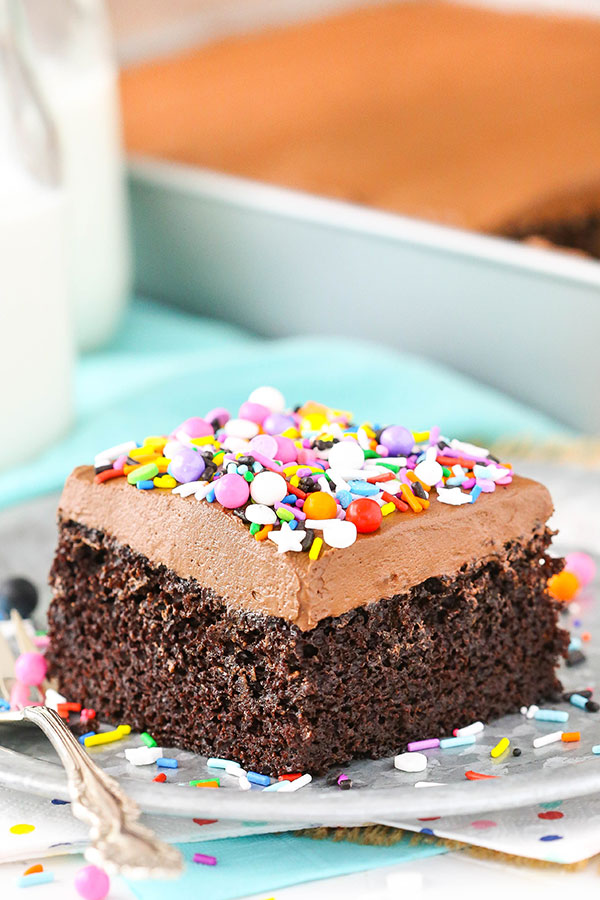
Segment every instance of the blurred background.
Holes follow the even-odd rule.
[[[27,502],[54,504],[65,475],[104,445],[162,430],[216,405],[238,407],[255,384],[274,383],[291,405],[313,398],[353,410],[358,417],[441,429],[483,443],[551,484],[560,515],[576,493],[599,491],[600,424],[600,0],[511,0],[462,4],[432,0],[302,0],[54,0],[2,0],[0,20],[0,373],[2,380],[0,499],[7,531],[13,533]],[[595,509],[580,506],[560,524],[570,543],[595,547],[600,537]]]

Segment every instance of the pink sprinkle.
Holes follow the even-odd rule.
[[[117,470],[122,468],[126,463],[127,459],[127,455],[123,454],[116,459],[113,464],[113,469]]]
[[[33,641],[36,647],[43,648],[49,647],[50,640],[47,635],[38,635],[33,638]]]
[[[495,491],[495,484],[492,480],[481,478],[477,478],[476,481],[477,485],[481,487],[482,491],[488,493]]]
[[[508,475],[498,480],[497,479],[496,484],[503,485],[507,485],[511,483],[512,481],[512,475]]]
[[[282,467],[275,464],[272,459],[270,459],[266,456],[256,450],[252,450],[251,454],[254,459],[266,468],[279,474],[281,473]]]
[[[431,749],[436,748],[440,746],[440,739],[427,739],[425,740],[411,742],[407,744],[407,750],[410,752],[417,751],[425,749]]]
[[[386,447],[382,445],[378,445],[377,444],[376,451],[381,457],[385,457],[389,456],[389,449]]]
[[[440,435],[440,426],[435,426],[430,429],[429,444],[432,445],[437,443],[439,439]]]
[[[200,853],[194,853],[193,858],[193,862],[205,865],[209,865],[212,866],[217,865],[217,858],[213,856]]]
[[[463,490],[469,490],[474,487],[476,483],[476,479],[474,478],[468,478],[463,481],[461,486]]]
[[[296,472],[296,476],[300,478],[301,477],[310,476],[311,472],[311,469],[307,467],[302,467],[304,468],[299,468]]]
[[[472,827],[479,829],[486,829],[491,827],[495,827],[497,823],[492,820],[487,820],[476,820],[471,823]]]

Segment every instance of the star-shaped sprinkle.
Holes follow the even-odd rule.
[[[268,538],[277,544],[278,549],[278,553],[284,553],[288,551],[302,551],[302,547],[301,543],[307,533],[303,530],[293,530],[287,522],[283,522],[280,530],[268,532]]]

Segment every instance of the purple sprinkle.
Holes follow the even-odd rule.
[[[440,739],[428,739],[424,740],[411,742],[407,744],[407,751],[411,752],[426,749],[431,749],[436,748],[440,746]]]
[[[337,781],[338,786],[341,782],[349,780],[349,776],[345,773],[342,773],[338,776]]]

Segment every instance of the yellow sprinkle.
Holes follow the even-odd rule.
[[[167,436],[150,436],[145,438],[144,443],[145,447],[151,448],[157,452],[162,452],[168,441]]]
[[[208,435],[209,436],[198,437],[200,438],[191,439],[191,443],[198,446],[202,446],[208,444],[216,444],[217,448],[220,445],[216,442],[214,436]]]
[[[120,740],[131,732],[131,727],[128,725],[120,725],[113,731],[99,733],[85,738],[84,743],[86,747],[102,745]]]
[[[381,506],[381,511],[383,516],[386,516],[394,512],[396,508],[395,504],[391,502],[388,502]]]
[[[281,432],[281,436],[289,438],[295,441],[298,437],[298,432],[296,428],[292,426]]]
[[[315,560],[318,558],[323,542],[322,538],[315,537],[309,551],[309,557],[311,560]]]
[[[35,830],[35,826],[30,824],[20,823],[10,827],[9,831],[14,834],[26,834],[31,832]]]
[[[130,450],[128,454],[130,458],[135,460],[138,462],[145,462],[152,461],[157,457],[157,452],[153,449],[143,445],[142,447]]]
[[[213,462],[218,466],[222,463],[224,456],[224,452],[222,451],[216,454],[215,454],[213,458]]]
[[[428,440],[430,435],[430,431],[424,431],[420,432],[413,432],[413,438],[416,443],[422,443]]]
[[[293,475],[289,480],[291,485],[295,487],[299,487],[299,478],[297,475]]]
[[[497,758],[503,754],[510,746],[510,740],[506,737],[501,739],[495,747],[491,750],[490,754],[492,758]]]
[[[171,461],[169,458],[161,457],[154,460],[154,461],[159,471],[159,474],[165,474]]]
[[[294,465],[289,465],[284,467],[282,471],[287,475],[296,473],[299,468],[301,468],[301,466],[297,464],[292,464]]]
[[[366,423],[361,426],[361,427],[367,436],[367,437],[372,439],[375,438],[375,433],[371,427]]]
[[[154,478],[154,483],[155,487],[163,489],[172,489],[176,487],[177,483],[175,478],[168,474],[163,474],[160,476]]]

